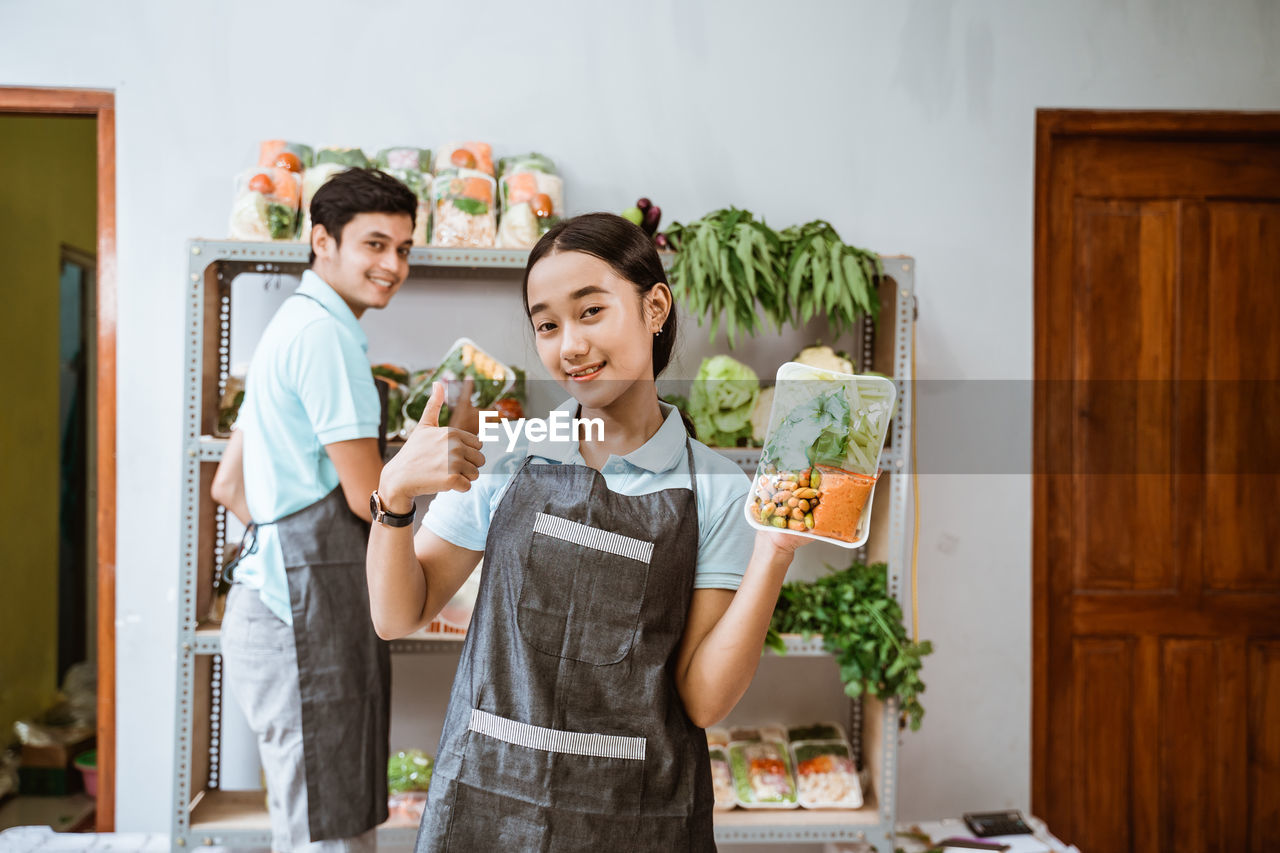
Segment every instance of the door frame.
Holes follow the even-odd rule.
[[[1280,112],[1080,110],[1042,109],[1036,111],[1034,227],[1034,369],[1035,386],[1033,418],[1032,644],[1032,714],[1031,807],[1034,814],[1045,815],[1050,812],[1049,794],[1050,640],[1049,622],[1051,614],[1048,541],[1048,458],[1049,436],[1048,409],[1050,381],[1061,376],[1062,365],[1049,362],[1048,333],[1052,325],[1048,309],[1049,271],[1051,260],[1050,212],[1056,200],[1050,180],[1055,149],[1067,137],[1119,138],[1126,137],[1185,141],[1221,138],[1246,139],[1280,132]]]
[[[115,95],[109,90],[69,88],[0,87],[0,115],[93,116],[97,123],[97,200],[96,379],[97,417],[95,438],[97,494],[96,520],[97,560],[97,743],[98,788],[96,804],[96,832],[114,831],[116,774],[115,719],[116,659],[115,655],[116,525],[116,340],[117,318]]]

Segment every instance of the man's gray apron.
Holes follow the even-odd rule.
[[[340,485],[322,500],[274,523],[282,546],[290,596],[298,666],[310,841],[356,837],[384,822],[388,817],[387,784],[390,702],[390,646],[376,635],[371,618],[365,567],[368,526],[350,511]]]
[[[600,472],[585,466],[523,463],[491,520],[478,599],[451,696],[417,848],[420,853],[619,851],[715,851],[712,820],[713,795],[705,733],[689,720],[674,684],[676,657],[693,593],[698,547],[696,483],[691,445],[685,442],[692,489],[674,488],[635,497],[611,492]]]

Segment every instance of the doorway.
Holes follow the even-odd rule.
[[[9,366],[3,420],[6,505],[0,515],[7,552],[3,625],[22,634],[19,641],[0,644],[7,680],[21,689],[5,691],[5,732],[17,717],[38,714],[76,662],[97,660],[97,763],[96,830],[114,829],[115,789],[115,159],[114,94],[95,90],[0,87],[0,146],[6,150],[0,168],[9,170],[0,186],[6,201],[0,238],[5,240],[6,272],[4,294],[8,324],[1,343]],[[18,156],[33,148],[31,159]]]

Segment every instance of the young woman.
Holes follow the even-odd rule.
[[[676,314],[659,257],[641,229],[614,215],[592,213],[553,227],[532,250],[524,278],[524,301],[545,370],[572,396],[562,410],[604,422],[603,435],[573,442],[529,441],[514,474],[478,476],[475,436],[458,435],[451,467],[435,447],[410,441],[382,472],[377,499],[399,527],[373,524],[367,566],[373,621],[384,639],[402,636],[430,622],[484,556],[479,595],[448,708],[417,851],[714,851],[711,783],[704,727],[723,719],[745,692],[757,667],[769,618],[800,537],[752,532],[741,511],[751,482],[735,465],[688,436],[677,410],[660,402],[654,386],[676,343]],[[415,495],[438,493],[415,540],[407,524]],[[423,421],[433,426],[444,395],[436,388]]]

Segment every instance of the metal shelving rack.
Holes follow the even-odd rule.
[[[224,512],[208,497],[212,476],[227,441],[216,434],[219,401],[228,377],[232,280],[244,273],[299,273],[307,266],[309,246],[301,243],[254,243],[197,240],[189,242],[186,299],[183,442],[173,783],[171,844],[174,851],[192,846],[270,845],[270,827],[262,792],[225,792],[218,789],[219,710],[222,699],[219,625],[207,621],[224,543]],[[865,841],[889,853],[896,813],[898,710],[896,702],[867,699],[850,703],[850,736],[871,780],[863,809],[843,811],[731,811],[716,814],[716,836],[719,843],[811,843]],[[889,477],[887,547],[890,590],[905,607],[908,592],[903,570],[908,558],[907,472],[912,408],[907,382],[911,374],[911,338],[915,316],[912,258],[886,257],[879,336],[869,320],[860,331],[859,368],[892,363],[899,400],[881,465]],[[526,251],[427,249],[413,249],[409,260],[415,277],[484,278],[515,277],[528,261]],[[398,653],[446,653],[460,649],[460,637],[396,640],[391,649]],[[380,845],[411,846],[417,826],[386,824],[378,830]],[[788,637],[789,656],[825,656],[820,641]],[[753,475],[759,450],[725,449],[723,453]]]

